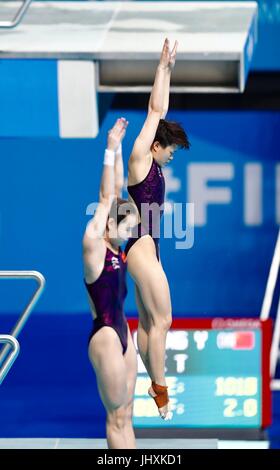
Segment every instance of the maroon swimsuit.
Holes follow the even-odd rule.
[[[94,321],[93,328],[89,341],[96,332],[100,330],[104,326],[108,326],[113,328],[119,336],[122,346],[124,355],[127,348],[127,321],[124,314],[123,307],[124,301],[127,294],[126,279],[126,265],[123,252],[119,249],[119,254],[115,254],[107,247],[104,267],[101,274],[95,282],[89,284],[84,280],[85,285],[94,305],[97,317]]]
[[[164,203],[165,187],[165,183],[161,168],[153,158],[151,167],[147,175],[143,181],[134,185],[131,185],[127,187],[129,195],[130,195],[137,207],[138,211],[141,216],[141,222],[132,230],[132,238],[129,239],[124,250],[126,255],[135,242],[144,235],[149,234],[153,238],[156,250],[157,258],[159,260],[159,248],[160,226],[160,220],[164,210],[159,208]],[[154,203],[156,203],[153,212],[146,210]],[[142,205],[142,212],[141,209],[141,204],[145,204],[145,206]]]

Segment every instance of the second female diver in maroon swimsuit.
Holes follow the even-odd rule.
[[[123,165],[121,152],[117,151],[124,136],[127,124],[124,118],[118,120],[108,135],[107,147],[105,154],[100,193],[100,201],[93,217],[88,224],[84,235],[83,244],[84,280],[94,321],[88,347],[89,357],[96,375],[99,393],[107,413],[106,426],[106,432],[108,447],[112,449],[119,449],[136,448],[136,443],[132,424],[133,402],[137,368],[136,352],[124,313],[123,306],[126,293],[126,265],[120,245],[130,237],[132,228],[137,224],[137,216],[125,211],[128,206],[128,202],[119,198],[123,184]],[[123,214],[119,215],[119,209],[124,206]]]

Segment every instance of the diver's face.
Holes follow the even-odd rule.
[[[159,165],[163,167],[173,160],[175,151],[177,150],[177,145],[173,144],[168,146],[164,148],[158,143],[160,142],[155,142],[153,145],[152,150],[153,156]]]
[[[128,240],[132,235],[133,228],[137,225],[138,221],[138,218],[136,214],[129,214],[119,223],[118,228],[118,237],[119,245]]]
[[[108,224],[109,232],[109,236],[111,243],[115,245],[120,246],[132,236],[132,229],[136,226],[138,222],[138,218],[136,214],[132,213],[133,214],[129,214],[117,225],[114,219],[110,218]]]

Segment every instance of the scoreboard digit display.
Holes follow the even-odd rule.
[[[154,401],[148,396],[147,391],[151,382],[138,352],[138,373],[135,393],[134,410],[134,426],[140,428],[155,427],[198,428],[265,428],[271,423],[269,363],[271,322],[257,319],[175,319],[167,337],[166,362],[166,376],[173,419],[169,421],[160,420]],[[137,348],[137,320],[131,318],[129,322],[136,348]]]

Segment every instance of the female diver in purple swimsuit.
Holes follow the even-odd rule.
[[[159,64],[156,71],[155,79],[149,103],[149,108],[146,120],[141,131],[136,140],[129,160],[128,191],[140,214],[141,221],[125,249],[129,271],[135,282],[136,294],[136,301],[139,313],[139,319],[137,337],[139,352],[152,382],[148,392],[154,399],[158,407],[160,415],[163,419],[171,419],[172,414],[169,408],[169,401],[165,377],[165,357],[166,337],[172,321],[171,310],[171,302],[168,282],[159,258],[159,226],[162,210],[156,211],[152,221],[150,215],[143,215],[143,209],[140,213],[142,203],[151,204],[156,203],[160,206],[164,201],[164,179],[161,168],[173,159],[174,152],[179,148],[189,148],[189,142],[184,130],[179,124],[164,119],[168,109],[171,71],[175,64],[177,45],[176,41],[173,50],[169,50],[169,42],[167,38],[163,47]]]
[[[136,352],[123,310],[123,305],[126,294],[126,265],[120,245],[130,237],[132,228],[138,222],[137,215],[129,213],[127,201],[120,199],[123,182],[123,166],[121,150],[121,144],[128,122],[123,118],[117,121],[112,129],[108,134],[107,148],[105,152],[103,171],[100,192],[100,200],[94,216],[87,225],[83,240],[84,280],[94,320],[93,330],[89,339],[89,357],[96,373],[99,392],[107,412],[106,431],[108,447],[114,449],[135,448],[135,438],[132,423],[133,398],[136,380],[137,366]],[[123,206],[123,215],[119,215],[117,209]]]

